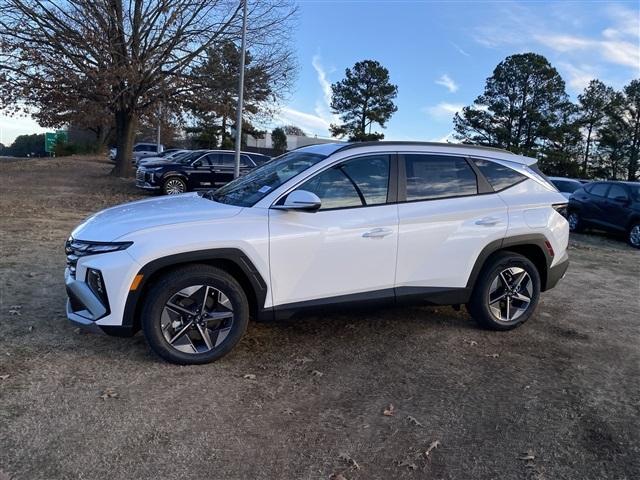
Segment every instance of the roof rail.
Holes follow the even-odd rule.
[[[461,148],[467,148],[505,153],[515,155],[514,153],[504,149],[493,147],[479,145],[465,144],[460,143],[458,144],[453,143],[437,142],[407,141],[368,141],[364,142],[351,142],[336,150],[336,152],[361,147],[381,145],[387,145],[391,146],[396,145],[406,145],[425,146],[438,147]]]

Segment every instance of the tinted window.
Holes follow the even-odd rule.
[[[620,197],[624,197],[626,200],[628,197],[626,190],[622,186],[613,184],[614,185],[611,185],[610,189],[607,195],[608,198],[613,199]]]
[[[220,164],[224,165],[225,166],[234,166],[235,162],[234,154],[226,153],[222,153],[224,154],[220,154],[220,161],[219,159]]]
[[[588,191],[593,195],[598,196],[604,197],[609,186],[608,184],[602,183],[597,183],[592,185]]]
[[[404,155],[407,179],[406,192],[408,201],[417,200],[423,200],[477,194],[477,180],[475,174],[464,158],[456,157],[432,155]]]
[[[474,159],[473,161],[494,189],[496,192],[510,187],[527,178],[527,177],[506,166],[490,161],[478,159]]]
[[[562,180],[551,180],[552,183],[557,187],[559,191],[568,193],[572,193],[576,190],[581,187],[581,183],[577,182]]]
[[[348,161],[324,171],[303,184],[300,188],[315,193],[322,201],[322,209],[330,209],[352,207],[377,205],[386,203],[389,179],[389,157],[385,155],[377,155],[364,157]]]
[[[206,156],[203,156],[193,163],[192,166],[208,166],[211,164],[208,158],[208,156],[204,155]]]

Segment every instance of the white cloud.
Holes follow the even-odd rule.
[[[460,47],[460,46],[453,42],[450,42],[451,44],[461,55],[469,57],[471,55]]]
[[[542,44],[556,51],[566,53],[574,53],[578,51],[597,52],[605,61],[631,67],[640,68],[640,48],[636,45],[630,42],[619,40],[595,40],[576,36],[564,35],[536,35],[534,38]]]
[[[314,113],[305,112],[289,107],[284,107],[276,116],[277,119],[286,124],[293,124],[298,126],[307,132],[323,136],[329,135],[329,124],[337,122],[338,118],[331,111],[330,107],[332,94],[331,83],[329,80],[327,70],[324,66],[319,55],[314,55],[311,63],[317,75],[317,79],[320,89],[320,96],[315,102]]]
[[[284,124],[292,124],[298,126],[306,132],[322,135],[327,135],[330,122],[320,116],[301,111],[288,107],[284,107],[274,116]]]
[[[427,107],[422,110],[433,118],[437,120],[451,120],[456,113],[461,111],[464,105],[460,104],[456,104],[445,102],[441,102],[436,105]]]
[[[435,83],[443,86],[448,89],[450,93],[453,93],[457,91],[459,87],[455,82],[454,80],[450,78],[448,74],[443,74],[439,79],[435,81]]]
[[[581,93],[591,80],[599,77],[592,66],[588,65],[575,65],[561,61],[558,65],[564,78],[567,78],[567,83],[569,87],[577,93]]]

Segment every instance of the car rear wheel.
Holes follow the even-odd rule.
[[[628,243],[635,248],[640,248],[640,223],[633,223],[630,228],[628,234]]]
[[[145,336],[152,350],[161,357],[170,362],[180,364],[203,364],[217,360],[229,352],[239,341],[247,328],[249,315],[249,305],[243,289],[233,277],[224,271],[207,265],[192,265],[171,272],[163,276],[148,292],[142,315],[142,325]]]
[[[540,275],[534,264],[524,256],[511,252],[503,252],[492,257],[484,267],[478,278],[470,301],[467,305],[467,309],[473,318],[483,327],[495,330],[510,330],[520,325],[528,320],[534,312],[539,300],[540,288]]]
[[[187,186],[185,181],[180,178],[176,177],[170,177],[164,181],[162,189],[165,195],[172,195],[184,193],[187,191]]]
[[[567,217],[568,224],[569,222],[570,231],[575,232],[581,232],[583,229],[583,222],[578,212],[572,210]]]

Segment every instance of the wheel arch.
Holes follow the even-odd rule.
[[[485,246],[477,258],[468,280],[467,284],[467,288],[473,288],[482,269],[495,254],[507,251],[517,253],[530,260],[536,267],[540,276],[541,284],[541,291],[547,290],[548,278],[548,272],[553,258],[547,245],[548,241],[543,234],[528,234],[496,240]]]
[[[154,260],[143,266],[137,274],[142,275],[142,279],[136,290],[130,291],[127,297],[123,314],[122,325],[133,333],[137,332],[141,327],[140,315],[149,289],[158,278],[170,271],[192,264],[204,264],[216,267],[227,272],[235,278],[246,293],[250,308],[250,314],[254,319],[262,313],[267,293],[267,285],[262,276],[246,254],[239,249],[231,248],[223,249],[203,250],[172,255]]]

